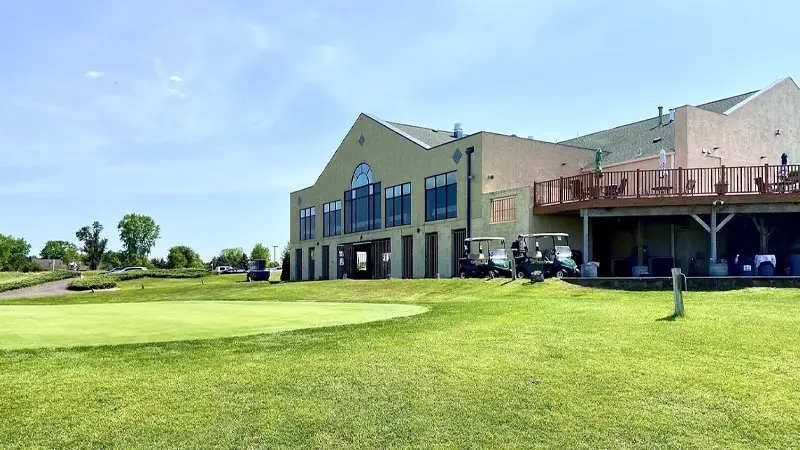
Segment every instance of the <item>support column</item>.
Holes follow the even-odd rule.
[[[589,210],[584,208],[581,212],[583,219],[583,252],[584,266],[589,260]]]
[[[769,254],[768,247],[769,238],[774,230],[769,229],[766,224],[765,220],[762,218],[757,219],[751,215],[751,219],[759,233],[760,237],[760,254]]]
[[[675,225],[671,223],[670,228],[670,245],[671,249],[672,267],[675,268],[676,266],[676,257],[675,250],[676,252],[675,246],[676,248],[675,235]]]
[[[636,238],[637,254],[637,265],[642,267],[643,263],[643,238],[642,223],[641,219],[638,219],[637,222]]]
[[[710,234],[711,236],[711,263],[717,263],[717,230],[718,232],[717,223],[717,211],[715,207],[712,207],[711,212]]]

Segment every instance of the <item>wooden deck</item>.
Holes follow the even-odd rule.
[[[731,204],[800,202],[800,165],[774,166],[752,166],[707,168],[621,171],[608,171],[598,175],[590,173],[544,181],[534,185],[534,202],[533,213],[538,214],[553,214],[577,211],[586,208],[607,208],[618,207],[704,205],[718,199]]]

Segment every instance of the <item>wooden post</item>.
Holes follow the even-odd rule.
[[[642,267],[643,263],[643,238],[642,223],[641,219],[638,219],[637,224],[636,236],[637,254],[637,265]]]
[[[683,171],[682,167],[678,167],[678,189],[679,195],[683,195],[684,191],[683,172]]]
[[[563,186],[563,176],[559,178],[559,193],[558,191],[559,203],[562,204],[563,204],[563,193],[564,195]]]
[[[670,243],[671,249],[672,267],[675,268],[676,266],[676,260],[675,249],[676,245],[675,238],[675,225],[671,223],[670,228]]]
[[[714,206],[712,206],[711,213],[710,236],[711,234],[711,262],[712,264],[717,262],[717,208]]]
[[[635,185],[637,199],[641,196],[640,181],[640,169],[636,169],[636,174]]]
[[[682,291],[682,274],[680,268],[673,268],[671,272],[672,272],[672,276],[674,297],[674,306],[675,304],[674,316],[678,317],[684,314]]]
[[[589,256],[589,216],[588,209],[583,209],[581,212],[583,216],[583,266],[586,266]]]

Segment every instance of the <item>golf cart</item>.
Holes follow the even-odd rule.
[[[248,282],[255,281],[269,281],[270,277],[270,272],[267,268],[267,260],[251,260],[248,264],[248,270],[246,274],[246,279]]]
[[[458,272],[460,278],[493,278],[501,276],[508,277],[513,277],[513,262],[508,258],[508,254],[505,246],[505,239],[497,237],[477,237],[464,239],[464,258],[459,259],[459,268]],[[476,249],[478,253],[470,253]]]
[[[534,250],[534,255],[531,257],[527,255],[527,251],[515,260],[515,273],[517,278],[528,278],[536,271],[540,271],[546,277],[579,277],[580,273],[575,262],[572,258],[572,252],[569,246],[569,235],[565,233],[538,233],[522,235],[525,249],[529,248],[529,240]]]

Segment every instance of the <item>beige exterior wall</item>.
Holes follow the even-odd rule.
[[[442,277],[451,277],[452,230],[466,228],[466,197],[467,157],[464,149],[474,146],[472,170],[476,181],[481,179],[481,134],[470,136],[427,150],[365,115],[360,115],[313,186],[290,194],[290,246],[292,250],[291,275],[296,280],[295,248],[303,248],[302,275],[304,280],[321,278],[322,272],[322,246],[330,245],[329,273],[331,278],[336,278],[336,245],[391,238],[392,258],[392,277],[400,277],[402,273],[402,235],[414,235],[414,277],[423,277],[425,269],[424,249],[426,233],[438,232],[438,252],[439,272]],[[344,191],[349,190],[353,171],[362,162],[368,163],[373,172],[373,182],[382,182],[382,189],[407,182],[411,182],[411,226],[385,228],[385,194],[381,191],[383,227],[377,230],[323,237],[323,205],[328,202],[342,199]],[[458,172],[457,218],[430,222],[425,222],[425,178],[454,170]],[[300,241],[299,236],[300,209],[316,206],[316,239]],[[472,181],[473,228],[482,226],[480,188],[478,182]],[[308,247],[316,247],[315,274],[308,274]],[[452,158],[457,148],[462,155],[458,165]],[[363,147],[358,142],[362,133],[365,139]]]
[[[605,171],[624,171],[647,170],[655,170],[659,169],[659,157],[657,154],[656,156],[652,156],[609,165],[602,165],[602,169]],[[678,165],[675,152],[668,152],[667,155],[666,168],[678,168]],[[588,168],[583,170],[584,173],[593,172],[594,168]]]
[[[694,107],[684,107],[686,119],[685,124],[685,140],[681,142],[681,150],[686,151],[688,167],[749,166],[766,164],[779,165],[781,153],[788,153],[790,163],[800,163],[800,89],[791,79],[787,78],[755,96],[728,115],[711,113]],[[710,157],[703,154],[701,149],[711,150],[715,147],[719,147]],[[776,135],[776,130],[780,130],[780,135]]]
[[[538,182],[579,173],[582,167],[594,161],[595,154],[592,150],[491,133],[480,133],[483,137],[483,148],[486,149],[482,157],[483,179],[483,193],[513,189],[523,186],[530,186]]]

